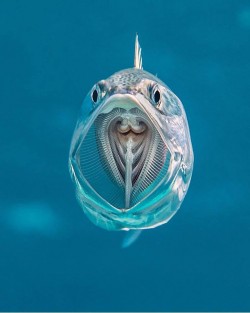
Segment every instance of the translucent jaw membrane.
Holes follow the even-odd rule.
[[[168,170],[170,159],[170,153],[160,135],[148,116],[140,107],[137,103],[125,97],[126,98],[114,98],[110,103],[106,103],[95,118],[86,135],[79,145],[76,154],[77,165],[84,181],[85,179],[96,195],[108,202],[111,206],[123,211],[127,211],[150,194],[157,186],[161,180],[165,177]]]

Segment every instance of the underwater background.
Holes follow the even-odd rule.
[[[0,134],[1,139],[0,174],[0,311],[250,311],[250,196],[249,179],[250,125],[250,2],[241,0],[133,1],[0,0]],[[121,249],[124,232],[108,232],[93,225],[83,213],[75,198],[74,189],[68,171],[69,146],[82,101],[93,84],[119,70],[133,66],[135,32],[138,32],[142,51],[144,69],[158,75],[182,100],[188,117],[195,157],[194,171],[189,191],[180,210],[166,225],[144,232],[130,248]]]

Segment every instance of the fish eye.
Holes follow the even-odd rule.
[[[98,92],[96,88],[95,88],[92,93],[92,99],[94,103],[96,103],[98,99]]]
[[[93,103],[96,104],[104,97],[105,97],[107,90],[107,85],[105,81],[103,79],[96,84],[94,86],[91,93],[91,98]]]
[[[154,103],[154,104],[158,105],[160,103],[161,99],[161,94],[159,89],[157,88],[159,87],[156,87],[152,89],[151,96],[152,100]]]

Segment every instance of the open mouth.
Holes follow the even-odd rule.
[[[149,147],[153,134],[152,127],[144,113],[136,108],[131,109],[128,111],[117,107],[107,114],[100,114],[95,122],[97,139],[100,153],[109,171],[109,175],[121,186],[125,187],[125,209],[130,207],[132,193],[139,179],[149,153]],[[115,163],[115,166],[109,166],[114,163]]]
[[[168,166],[170,155],[168,150],[156,128],[150,120],[147,114],[143,111],[135,104],[126,105],[126,103],[117,102],[112,104],[112,108],[108,110],[101,110],[97,116],[86,137],[81,144],[79,151],[79,161],[82,174],[92,187],[105,199],[114,206],[121,209],[129,209],[147,195],[148,191],[154,187],[162,178],[162,172],[166,173]]]
[[[135,108],[128,111],[121,109],[115,109],[107,115],[100,114],[96,122],[97,140],[100,140],[100,150],[105,156],[107,160],[105,150],[107,146],[105,143],[105,139],[109,142],[111,150],[110,152],[115,160],[120,175],[124,183],[126,179],[130,179],[126,175],[128,168],[131,167],[131,183],[133,187],[137,180],[147,157],[148,145],[152,136],[152,132],[150,130],[150,126],[145,117],[142,117],[142,112]],[[106,131],[106,137],[104,140],[103,136],[105,136]]]
[[[126,175],[127,172],[126,169],[131,166],[131,182],[132,186],[134,186],[138,178],[143,166],[143,164],[147,155],[147,145],[150,141],[151,133],[147,124],[142,118],[130,111],[129,113],[125,113],[120,116],[116,122],[115,120],[110,124],[109,131],[109,138],[113,154],[120,173],[124,181],[124,182],[129,179]]]

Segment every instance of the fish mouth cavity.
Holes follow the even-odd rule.
[[[99,143],[100,152],[107,161],[111,158],[114,158],[120,177],[119,178],[113,169],[111,174],[116,181],[120,184],[124,184],[126,179],[126,170],[128,166],[132,165],[131,178],[132,186],[134,186],[138,178],[146,159],[148,150],[148,146],[152,138],[152,131],[149,131],[152,127],[147,119],[139,109],[135,108],[128,111],[120,108],[112,110],[107,116],[99,115],[96,122],[97,138],[100,138]],[[112,153],[107,156],[106,150]],[[107,136],[105,140],[103,136],[106,132]]]
[[[168,151],[159,133],[147,115],[138,105],[134,104],[124,105],[112,103],[112,108],[102,110],[95,119],[94,124],[99,156],[108,175],[114,183],[124,190],[124,204],[123,208],[128,209],[137,203],[140,196],[151,184],[157,180],[160,172],[164,165]]]

